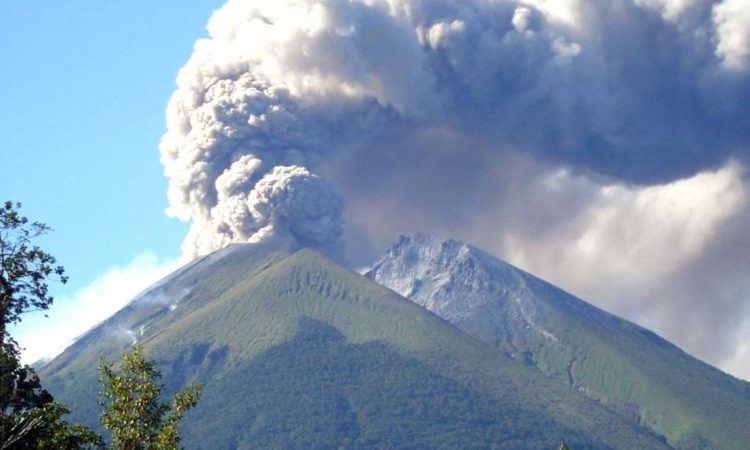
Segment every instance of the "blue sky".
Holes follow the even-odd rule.
[[[54,232],[39,242],[65,266],[71,278],[67,286],[53,285],[53,292],[61,299],[52,311],[49,321],[28,320],[19,333],[65,318],[65,301],[113,266],[123,266],[149,249],[161,258],[176,257],[187,225],[165,217],[166,187],[157,146],[164,129],[164,107],[175,85],[176,72],[189,56],[195,39],[205,34],[204,26],[213,9],[221,5],[219,1],[188,2],[172,0],[157,1],[102,2],[82,1],[60,2],[39,1],[3,2],[0,14],[0,84],[3,94],[0,109],[0,134],[3,138],[0,159],[3,175],[0,185],[0,198],[22,202],[25,215],[53,226]]]

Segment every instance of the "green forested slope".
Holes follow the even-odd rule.
[[[97,419],[95,362],[100,355],[112,359],[131,344],[117,330],[130,330],[162,369],[168,392],[191,380],[205,383],[204,397],[183,426],[187,448],[553,448],[563,437],[576,448],[661,448],[665,445],[639,427],[468,336],[417,305],[310,250],[279,244],[236,247],[183,270],[85,336],[41,371],[43,381],[59,399],[70,404],[77,419],[93,424]]]

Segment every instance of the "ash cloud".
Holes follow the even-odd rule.
[[[193,222],[182,249],[192,257],[232,244],[286,235],[321,246],[346,244],[353,264],[366,264],[396,235],[413,230],[433,231],[474,242],[606,308],[651,327],[717,365],[732,354],[750,291],[740,255],[750,252],[744,232],[749,227],[745,168],[750,154],[750,7],[745,0],[400,0],[231,0],[210,18],[207,37],[196,42],[192,56],[180,72],[167,111],[167,131],[161,143],[171,216]],[[688,313],[692,334],[675,317]]]
[[[216,179],[217,197],[216,205],[211,208],[208,216],[195,218],[184,244],[188,253],[205,254],[237,242],[259,242],[266,239],[291,237],[299,242],[316,246],[331,245],[339,240],[343,232],[342,213],[343,206],[341,198],[326,181],[299,166],[276,166],[254,183],[249,191],[244,187],[253,181],[253,173],[262,164],[259,160],[247,155],[235,162]]]

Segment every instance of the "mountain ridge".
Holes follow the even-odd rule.
[[[186,382],[197,381],[205,383],[204,400],[186,421],[186,445],[191,448],[225,447],[244,448],[258,443],[266,447],[302,448],[302,443],[321,442],[316,448],[329,448],[333,445],[360,448],[425,446],[431,448],[552,448],[562,437],[582,448],[668,448],[658,437],[576,393],[563,388],[464,333],[427,310],[310,249],[263,245],[236,248],[207,266],[195,265],[158,287],[154,295],[170,297],[164,302],[146,301],[147,296],[114,316],[40,371],[44,383],[61,400],[69,404],[77,420],[94,425],[96,374],[92,365],[101,355],[111,360],[131,345],[128,340],[107,335],[112,329],[143,327],[140,343],[163,370],[168,393]],[[183,295],[173,310],[170,294]]]
[[[410,237],[402,236],[366,275],[443,317],[464,331],[512,357],[535,367],[547,376],[581,392],[621,414],[627,415],[658,433],[666,435],[673,445],[683,448],[712,448],[707,441],[720,448],[741,448],[750,438],[750,433],[744,425],[750,418],[750,384],[738,380],[696,359],[653,332],[599,309],[532,275],[496,258],[477,248],[457,241],[435,239],[423,233]]]

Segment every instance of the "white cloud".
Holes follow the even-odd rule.
[[[725,0],[713,7],[713,17],[718,38],[716,53],[722,60],[724,66],[732,70],[741,71],[746,71],[750,65],[750,9],[746,0]]]
[[[70,297],[56,299],[55,305],[49,312],[49,318],[38,316],[27,318],[16,333],[16,339],[23,348],[22,360],[25,364],[55,356],[60,353],[78,337],[97,324],[115,313],[142,291],[180,266],[181,262],[175,259],[160,259],[153,251],[147,251],[135,257],[128,265],[112,267],[89,284]]]
[[[689,10],[704,2],[701,0],[635,0],[635,3],[640,6],[646,8],[659,12],[664,20],[670,22],[677,22],[683,14],[684,14]]]

